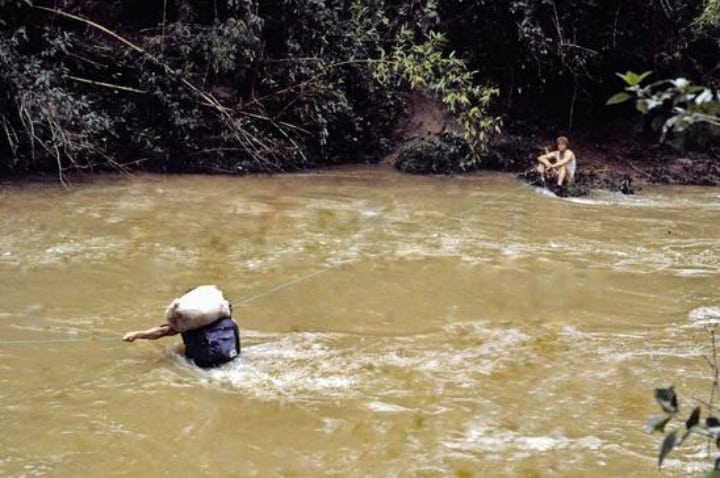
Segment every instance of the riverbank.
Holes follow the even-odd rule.
[[[572,148],[578,159],[578,170],[574,187],[570,188],[570,195],[585,195],[594,189],[602,189],[631,194],[639,187],[649,184],[671,185],[720,186],[720,157],[717,152],[711,149],[704,153],[693,151],[680,152],[666,145],[662,145],[644,138],[633,139],[614,131],[609,134],[586,132],[577,134],[574,138]],[[528,150],[524,156],[520,156],[507,168],[499,167],[517,173],[530,183],[536,183],[538,178],[534,168],[534,155]],[[536,144],[541,141],[538,137],[528,137],[518,136],[514,141],[529,144]]]
[[[559,127],[548,125],[541,127],[531,121],[525,122],[510,118],[507,122],[503,135],[491,143],[490,147],[479,167],[470,170],[494,170],[514,174],[531,184],[541,185],[535,170],[537,156],[554,147],[554,137],[561,134],[571,137],[571,147],[578,159],[578,171],[575,184],[566,194],[577,196],[585,195],[594,189],[619,191],[627,194],[643,184],[691,185],[712,186],[720,185],[720,152],[711,148],[704,152],[693,151],[681,152],[668,145],[659,144],[655,135],[634,133],[635,127],[632,122],[621,122],[594,128],[586,127],[574,133],[566,133]],[[464,172],[462,140],[458,124],[437,101],[419,94],[413,94],[408,99],[403,117],[392,136],[395,147],[391,153],[381,159],[382,163],[392,165],[403,171],[418,174],[453,174]]]
[[[347,163],[332,162],[328,164],[311,162],[307,168],[278,172],[290,174],[339,168],[351,169],[367,165],[399,169],[404,172],[436,175],[481,174],[485,171],[495,171],[513,175],[531,184],[540,185],[535,169],[536,157],[554,146],[554,139],[560,129],[552,126],[540,127],[535,124],[509,120],[503,134],[491,144],[488,152],[479,166],[464,170],[457,165],[458,159],[450,156],[458,152],[464,153],[456,144],[462,141],[456,120],[448,114],[438,101],[418,93],[412,93],[407,99],[404,112],[390,136],[391,146],[387,154],[376,156],[367,155],[358,161]],[[584,196],[595,190],[606,190],[630,193],[648,184],[714,186],[720,185],[720,152],[713,147],[704,152],[693,151],[681,153],[667,145],[658,144],[652,137],[633,134],[633,123],[617,123],[603,128],[581,130],[574,133],[566,133],[571,139],[571,147],[578,159],[578,169],[575,185],[561,194],[572,196]],[[93,181],[97,173],[80,170],[73,170],[61,176],[57,172],[39,173],[0,177],[0,185],[16,184],[65,182],[69,184]],[[414,158],[415,164],[399,165],[399,158],[405,151],[432,143],[431,154]],[[170,171],[161,174],[209,174],[266,175],[252,171],[235,171],[231,173],[210,168],[206,170]],[[126,173],[110,172],[121,177]],[[145,170],[139,169],[127,173],[140,172]]]

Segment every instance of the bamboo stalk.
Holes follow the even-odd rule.
[[[109,83],[105,82],[97,81],[79,77],[68,75],[67,78],[79,82],[107,88],[115,90],[125,91],[135,93],[142,94],[146,94],[146,91],[126,86]]]

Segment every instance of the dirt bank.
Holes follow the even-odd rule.
[[[534,184],[538,179],[534,173],[535,158],[546,150],[554,147],[554,138],[559,134],[567,134],[571,140],[571,147],[578,159],[578,169],[576,185],[569,193],[573,195],[585,195],[592,189],[609,189],[628,193],[647,183],[714,186],[720,185],[720,153],[716,150],[680,152],[667,145],[659,145],[654,136],[634,134],[634,124],[617,124],[567,133],[551,127],[540,127],[535,124],[507,119],[503,136],[491,143],[490,149],[479,168],[514,173]],[[410,96],[403,118],[393,134],[393,140],[396,146],[392,153],[381,159],[384,164],[395,164],[398,158],[398,152],[410,145],[428,143],[446,133],[460,133],[457,123],[445,113],[442,105],[434,99],[416,93]],[[436,163],[425,168],[427,173],[442,173]],[[422,168],[414,167],[412,172],[422,173]],[[445,173],[457,172],[449,166]]]
[[[572,148],[578,159],[578,183],[581,188],[598,188],[615,190],[626,192],[644,184],[665,184],[715,186],[720,185],[720,156],[715,150],[681,152],[668,145],[662,145],[650,138],[641,136],[634,137],[629,132],[632,128],[619,125],[611,129],[595,131],[584,131],[571,134]],[[524,150],[518,149],[518,156],[508,166],[507,170],[519,173],[524,177],[532,178],[532,173],[528,172],[534,166],[534,157],[546,148],[553,148],[552,132],[547,132],[547,139],[532,135],[526,135],[509,133],[504,141],[539,146],[529,147]]]

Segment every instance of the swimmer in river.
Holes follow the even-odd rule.
[[[213,368],[230,361],[239,356],[241,352],[238,326],[231,316],[232,308],[229,303],[222,298],[222,293],[213,286],[202,286],[191,290],[184,296],[172,302],[166,313],[167,323],[145,330],[132,331],[125,334],[123,340],[132,342],[138,339],[155,340],[165,337],[181,334],[185,349],[185,356],[201,368]]]
[[[201,328],[184,332],[179,332],[167,324],[145,330],[127,332],[122,339],[129,342],[141,339],[154,340],[169,336],[181,334],[185,348],[185,356],[201,368],[214,368],[232,360],[240,355],[240,345],[238,327],[234,320],[230,317],[225,317]]]
[[[557,172],[557,185],[562,188],[564,181],[573,182],[576,170],[576,158],[573,152],[569,148],[570,144],[568,138],[564,136],[561,136],[556,139],[557,150],[537,157],[538,164],[537,169],[540,174],[544,177],[546,173]]]

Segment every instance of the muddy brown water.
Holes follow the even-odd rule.
[[[122,179],[98,179],[67,192],[50,185],[5,186],[0,192],[0,476],[62,476],[382,476],[655,477],[659,437],[643,434],[642,423],[657,411],[651,395],[655,385],[676,384],[686,412],[693,405],[688,396],[708,397],[706,333],[688,323],[688,314],[702,307],[720,315],[720,189],[651,187],[630,198],[601,192],[580,201],[549,197],[506,176],[431,178],[403,176],[387,170],[364,169],[274,177],[139,176]],[[211,372],[195,369],[177,353],[179,338],[125,344],[119,338],[124,331],[159,324],[165,304],[188,288],[201,283],[217,283],[233,302],[242,333],[243,359]],[[695,440],[668,459],[665,476],[693,476],[708,463],[704,442]]]

